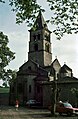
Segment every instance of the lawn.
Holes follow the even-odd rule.
[[[9,88],[0,87],[0,93],[9,93]]]

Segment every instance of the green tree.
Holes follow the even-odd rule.
[[[78,88],[72,88],[71,90],[73,94],[75,94],[77,101],[77,108],[78,106]]]
[[[5,2],[4,0],[0,0],[0,2],[6,3]]]
[[[55,34],[58,40],[59,38],[59,41],[64,34],[65,33],[70,34],[74,33],[78,33],[78,0],[46,0],[46,4],[48,4],[48,8],[49,6],[51,13],[52,11],[52,16],[49,18],[48,18],[47,22],[49,22],[54,26],[54,30],[53,31]],[[12,10],[16,12],[16,23],[18,23],[19,24],[24,22],[24,21],[29,25],[27,26],[32,26],[32,24],[34,21],[36,17],[40,10],[43,12],[43,11],[47,12],[45,7],[43,10],[42,6],[42,2],[40,6],[39,2],[38,4],[38,0],[9,0],[9,5],[13,6],[12,7]],[[4,2],[6,0],[0,0],[0,2]]]
[[[46,0],[46,5],[47,3],[49,7],[51,12],[52,12],[52,16],[49,18],[47,19],[50,19],[46,21],[49,22],[53,25],[55,29],[53,31],[55,34],[57,38],[57,39],[61,39],[61,38],[64,34],[65,33],[70,34],[74,33],[78,33],[78,0]],[[45,7],[43,10],[42,6],[42,2],[41,5],[38,3],[38,0],[9,0],[10,5],[14,8],[12,10],[16,12],[16,23],[20,24],[21,23],[25,21],[28,25],[29,26],[31,26],[35,19],[39,10],[47,12]]]
[[[10,70],[9,71],[9,86],[11,83],[12,82],[15,80],[16,80],[17,75],[17,71],[15,69],[14,71]]]
[[[5,73],[5,79],[3,81],[3,86],[6,87],[10,86],[11,82],[12,82],[16,79],[17,73],[17,71],[15,70],[8,69]]]
[[[6,85],[7,81],[9,81],[9,76],[11,76],[12,73],[12,70],[8,70],[6,68],[7,65],[10,63],[11,60],[13,60],[16,57],[14,56],[15,53],[12,52],[8,46],[8,42],[9,42],[9,40],[7,36],[3,34],[3,32],[0,32],[0,79],[2,79],[5,82]],[[9,75],[10,74],[10,75]]]

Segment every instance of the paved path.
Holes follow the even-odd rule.
[[[44,109],[29,109],[20,107],[18,111],[16,111],[15,107],[0,107],[0,119],[78,119],[78,117],[76,116],[68,117],[65,115],[66,116],[61,116],[57,115],[56,117],[52,117],[49,111]]]

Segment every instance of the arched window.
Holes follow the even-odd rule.
[[[38,39],[39,41],[40,39],[40,34],[37,35]]]
[[[34,42],[36,39],[36,35],[33,36]]]
[[[29,85],[29,93],[31,93],[31,85]]]
[[[48,41],[50,41],[50,34],[44,34],[44,39]]]
[[[28,69],[31,70],[31,66],[29,66]]]
[[[49,44],[46,43],[45,45],[45,49],[48,53],[49,51]]]
[[[38,44],[36,44],[38,43],[34,44],[34,50],[37,51],[38,51]]]

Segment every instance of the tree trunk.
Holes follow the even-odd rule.
[[[55,115],[56,111],[56,106],[57,98],[56,100],[57,94],[57,82],[54,82],[53,88],[52,101],[52,106],[51,111],[52,115]]]

